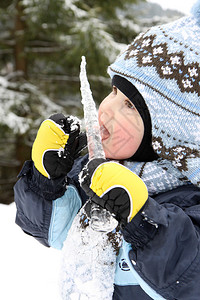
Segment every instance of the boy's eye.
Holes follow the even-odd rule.
[[[131,101],[127,99],[125,100],[124,101],[126,106],[131,109],[135,109],[135,107]]]
[[[112,89],[112,93],[116,95],[117,95],[117,87],[113,86]]]

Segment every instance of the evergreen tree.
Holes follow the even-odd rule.
[[[133,37],[136,32],[124,24],[122,16],[127,6],[140,0],[111,0],[107,1],[97,0],[88,0],[84,1],[72,0],[5,0],[0,2],[0,133],[1,137],[0,150],[0,189],[1,197],[0,202],[12,202],[12,194],[11,189],[17,174],[24,160],[30,158],[30,148],[41,121],[52,113],[61,111],[82,116],[82,109],[80,101],[79,82],[79,67],[82,55],[86,56],[88,73],[95,100],[100,101],[107,93],[110,87],[106,72],[107,65],[111,63],[127,41],[127,35]],[[7,157],[5,160],[5,152]]]
[[[101,75],[106,76],[106,67],[116,56],[122,48],[121,42],[127,42],[127,35],[130,34],[130,28],[125,28],[118,11],[126,8],[128,4],[134,3],[139,0],[113,0],[107,1],[93,0],[80,1],[74,0],[16,0],[12,1],[6,1],[7,7],[5,3],[0,12],[0,20],[3,26],[2,31],[5,35],[1,37],[0,45],[4,52],[1,56],[4,63],[12,63],[15,71],[22,71],[24,77],[33,81],[38,74],[42,77],[46,75],[68,75],[69,77],[78,76],[80,60],[82,55],[87,56],[88,68],[88,74],[97,76]],[[135,34],[135,32],[131,32],[131,39]]]

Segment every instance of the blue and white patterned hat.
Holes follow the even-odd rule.
[[[194,184],[200,186],[200,1],[197,2],[191,14],[176,21],[160,26],[152,27],[145,33],[140,34],[116,60],[107,70],[111,78],[115,75],[121,76],[127,79],[136,87],[143,97],[150,112],[152,123],[153,148],[161,158],[169,160],[174,166],[180,170],[183,176]]]

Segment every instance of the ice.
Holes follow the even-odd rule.
[[[96,231],[103,232],[104,234],[112,231],[117,227],[118,223],[116,219],[110,214],[110,212],[105,209],[101,208],[101,207],[94,203],[93,202],[91,209],[91,225],[92,229]]]
[[[105,158],[105,156],[103,148],[101,141],[100,131],[95,103],[93,99],[92,94],[89,83],[87,79],[86,68],[86,61],[84,55],[82,58],[80,74],[81,89],[82,101],[84,112],[84,118],[85,124],[88,143],[89,157],[90,160],[94,158]]]
[[[89,203],[87,202],[74,219],[63,248],[63,253],[62,274],[61,278],[62,282],[62,296],[63,300],[111,300],[114,288],[114,280],[116,264],[116,245],[120,243],[121,233],[110,232],[117,227],[118,223],[106,209],[103,209],[94,203],[90,202],[91,206],[90,217],[88,217],[85,207]],[[88,141],[89,159],[100,158],[105,158],[104,150],[102,146],[97,113],[87,77],[85,68],[86,64],[85,57],[82,58],[80,75],[81,85],[82,101],[84,109],[84,116],[86,128],[86,132]],[[80,181],[84,179],[80,176]]]
[[[101,140],[100,129],[98,119],[97,112],[95,104],[87,77],[86,68],[86,60],[84,56],[82,56],[80,71],[81,93],[82,97],[82,101],[84,113],[84,117],[86,130],[87,139],[88,143],[89,159],[90,160],[97,158],[105,158],[105,154],[103,148]],[[93,203],[91,213],[91,227],[97,231],[108,232],[112,231],[117,225],[118,223],[112,216],[109,212],[104,212],[95,204]]]
[[[84,209],[83,207],[75,218],[69,232],[63,248],[62,277],[62,298],[65,300],[80,300],[84,299],[93,300],[111,300],[114,288],[113,284],[116,265],[116,252],[111,243],[107,234],[94,231],[88,222],[84,223],[82,216],[85,216]]]

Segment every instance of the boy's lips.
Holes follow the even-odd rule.
[[[103,125],[101,125],[100,128],[100,132],[102,141],[107,140],[105,139],[109,138],[110,134],[106,127]]]

